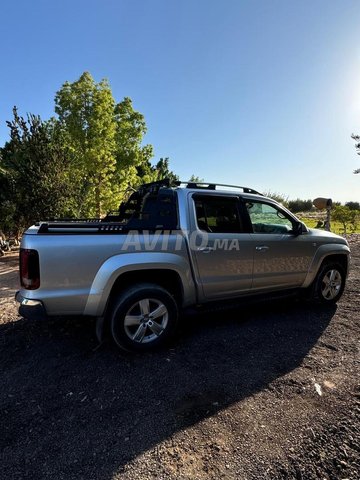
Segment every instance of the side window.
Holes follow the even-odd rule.
[[[236,198],[215,196],[206,196],[194,195],[197,226],[201,230],[214,233],[241,233],[243,230],[240,220]]]
[[[131,213],[127,225],[129,228],[140,229],[164,229],[169,230],[177,228],[177,214],[175,196],[165,193],[159,192],[158,194],[154,195],[149,194],[144,196],[139,203],[139,205],[135,205],[134,209]]]
[[[286,214],[274,206],[266,203],[259,202],[245,201],[254,233],[268,233],[281,234],[288,233],[293,230],[293,224],[290,218],[286,216]]]

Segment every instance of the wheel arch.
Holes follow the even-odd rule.
[[[318,273],[324,264],[325,263],[339,263],[343,268],[347,277],[349,271],[350,253],[350,249],[346,245],[342,245],[337,248],[333,248],[329,245],[323,246],[318,249],[312,263],[302,287],[305,288],[309,287],[314,281]]]
[[[177,304],[181,307],[184,296],[184,291],[182,282],[179,274],[175,271],[171,269],[161,268],[151,268],[144,270],[137,270],[125,272],[119,275],[115,281],[110,292],[105,310],[106,312],[117,296],[123,291],[128,288],[139,283],[145,283],[154,284],[160,286],[169,292],[174,298]]]
[[[348,256],[349,255],[341,254],[332,254],[327,256],[322,260],[320,267],[319,265],[319,269],[326,263],[336,263],[340,264],[343,268],[347,277],[348,273],[349,265]]]
[[[189,260],[184,256],[178,255],[173,253],[157,252],[146,253],[141,252],[134,254],[134,253],[118,255],[110,258],[104,263],[98,271],[92,283],[85,308],[84,314],[97,317],[103,316],[109,303],[109,299],[123,288],[138,282],[158,284],[166,289],[170,288],[171,292],[179,303],[179,306],[196,303],[196,289],[189,264]]]

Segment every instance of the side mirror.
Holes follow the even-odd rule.
[[[303,226],[302,222],[297,222],[294,226],[292,232],[295,236],[297,236],[302,235],[303,231]]]

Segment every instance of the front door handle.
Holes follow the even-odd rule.
[[[264,252],[268,250],[269,250],[269,246],[263,245],[259,246],[256,246],[256,251],[263,252]]]
[[[204,253],[209,253],[215,250],[214,248],[209,246],[204,246],[206,247],[200,247],[199,246],[198,251]]]

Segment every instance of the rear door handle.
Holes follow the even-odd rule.
[[[259,246],[256,246],[256,251],[263,252],[264,252],[268,250],[269,250],[269,246],[263,245]]]

